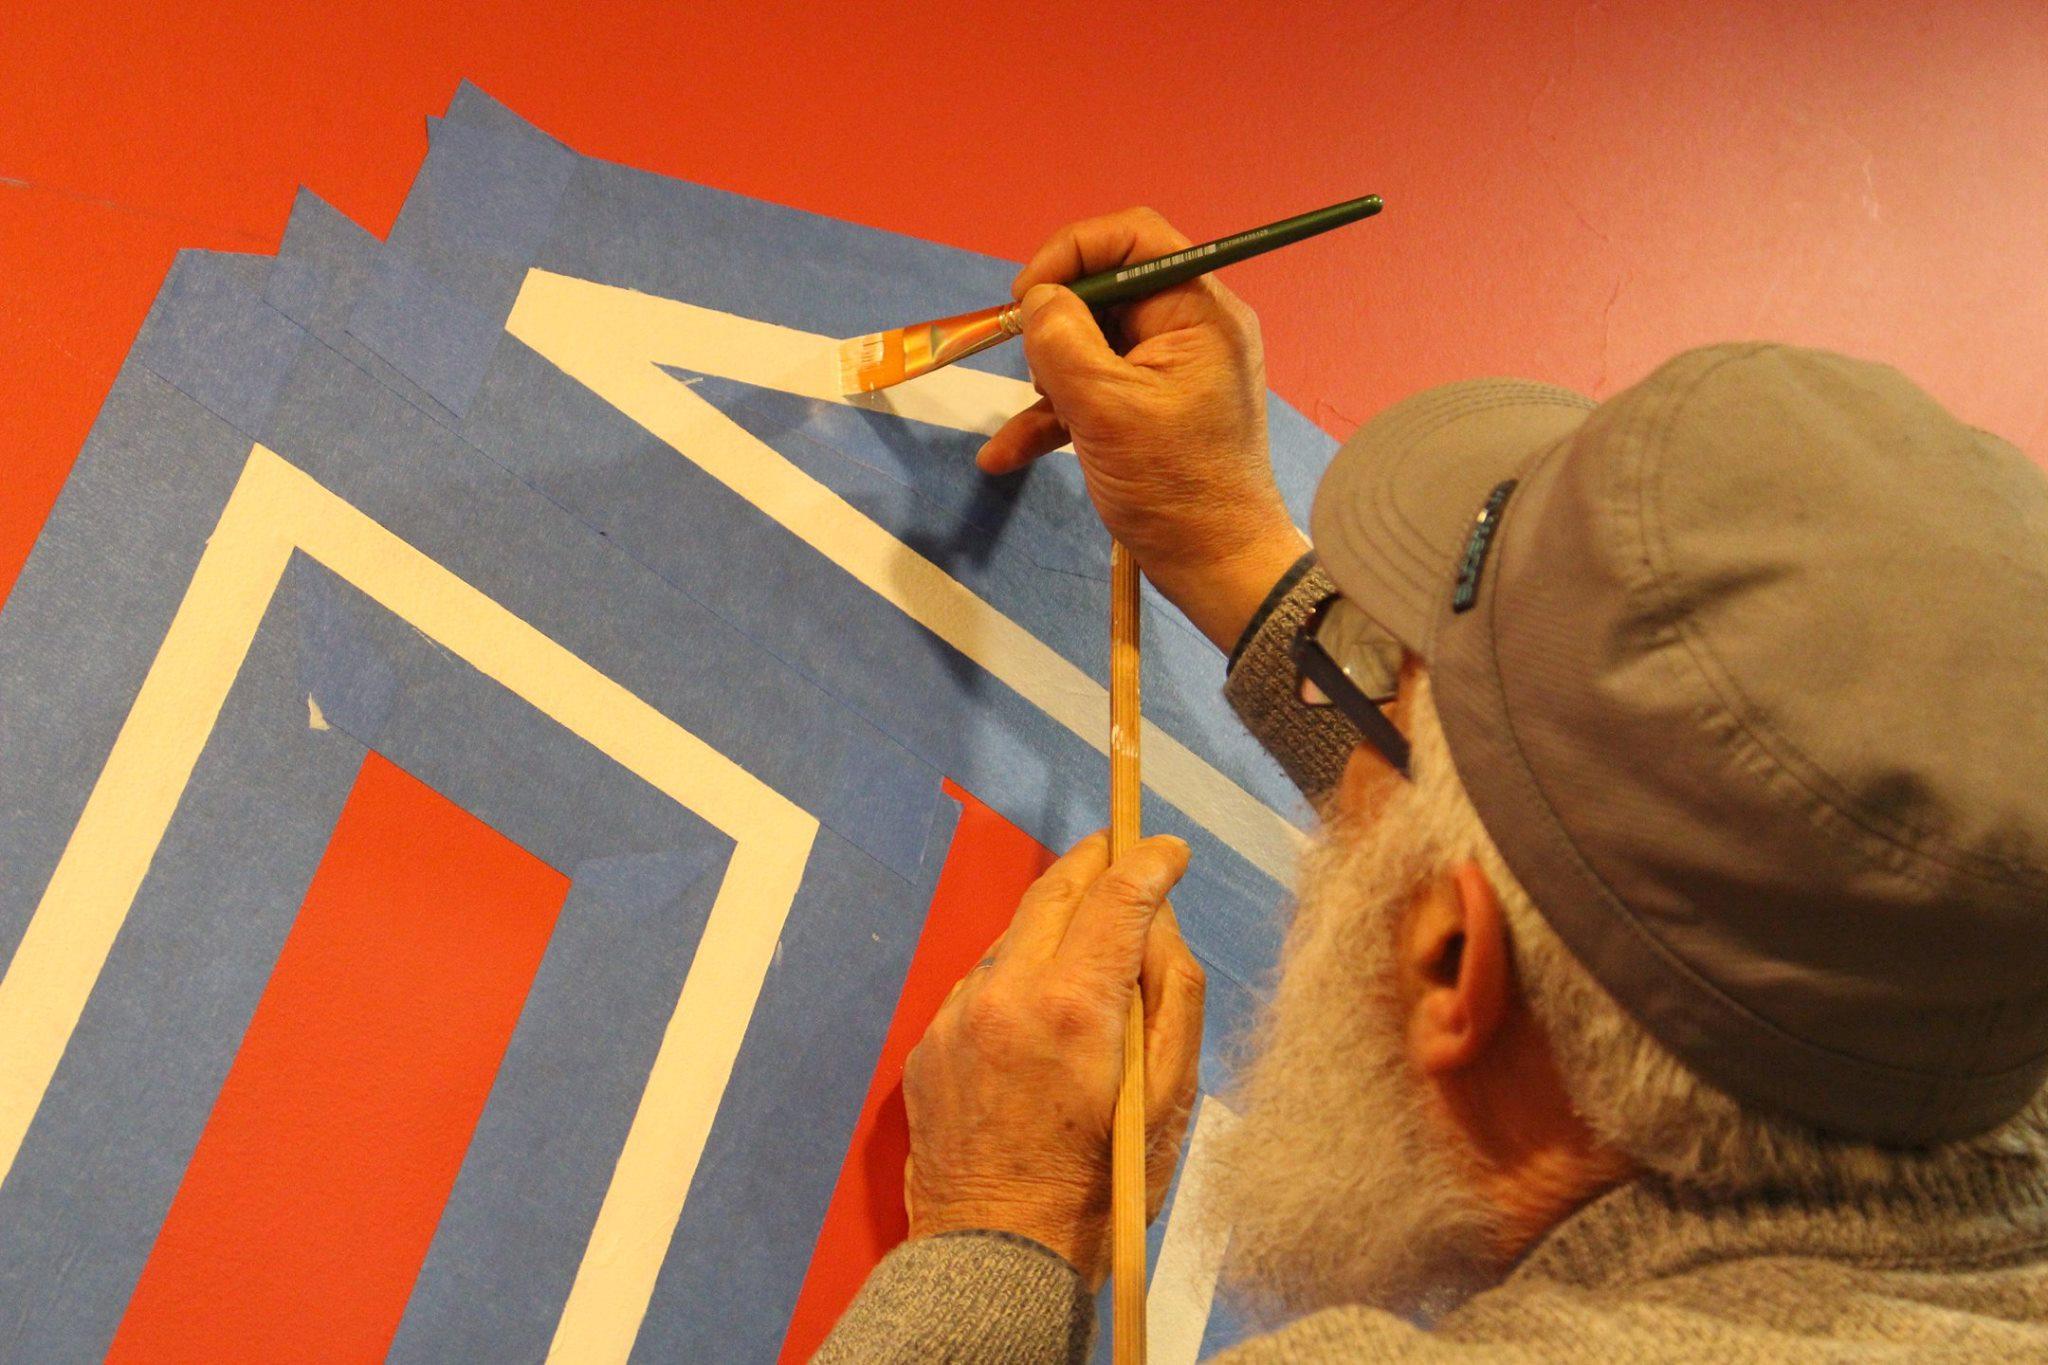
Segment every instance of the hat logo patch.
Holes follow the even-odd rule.
[[[1479,579],[1488,553],[1499,525],[1503,506],[1517,485],[1517,480],[1508,479],[1495,486],[1475,517],[1458,568],[1452,600],[1454,614],[1469,610],[1476,600]]]

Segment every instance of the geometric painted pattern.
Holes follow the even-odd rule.
[[[1103,820],[1106,545],[1070,463],[997,484],[971,470],[973,445],[1032,394],[1011,352],[857,403],[835,392],[831,337],[999,294],[1009,266],[580,158],[467,87],[448,112],[401,220],[382,244],[306,196],[275,261],[190,252],[176,264],[0,622],[0,1309],[8,1357],[209,1358],[277,1343],[325,1358],[798,1359],[895,1235],[900,1056],[1042,860]],[[1205,1079],[1215,1081],[1278,936],[1270,912],[1299,844],[1290,789],[1221,707],[1211,647],[1147,600],[1146,823],[1195,845],[1176,909],[1212,980]],[[1202,1147],[1230,1118],[1205,1098],[1180,1182],[1153,1234],[1155,1356],[1169,1362],[1229,1340],[1235,1327],[1209,1309],[1217,1247],[1198,1236]],[[1328,442],[1275,403],[1275,464],[1298,505]],[[264,1273],[209,1299],[209,1237],[231,1235]],[[336,1331],[297,1336],[276,1307],[332,1283]],[[348,1275],[325,1275],[380,1199],[401,1201]],[[424,1173],[379,1186],[379,1155]],[[436,839],[409,863],[399,830]]]

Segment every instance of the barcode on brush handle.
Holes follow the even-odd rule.
[[[1228,243],[1222,240],[1171,254],[1119,270],[1114,277],[1118,283],[1142,277],[1184,262],[1208,256]]]

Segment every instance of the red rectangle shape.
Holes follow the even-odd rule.
[[[381,1358],[389,1347],[567,892],[568,879],[388,761],[368,755],[245,1035],[116,1335],[110,1358],[123,1361],[358,1360]]]
[[[1022,894],[1057,856],[948,778],[943,790],[961,804],[961,813],[858,1119],[778,1359],[780,1365],[800,1365],[816,1351],[873,1268],[908,1232],[901,1184],[909,1140],[901,1093],[902,1065],[955,984],[1007,928]]]

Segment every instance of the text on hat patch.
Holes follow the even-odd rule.
[[[1502,508],[1518,482],[1509,478],[1493,488],[1475,518],[1458,569],[1452,601],[1453,612],[1466,612],[1474,603],[1482,569],[1500,520]]]

